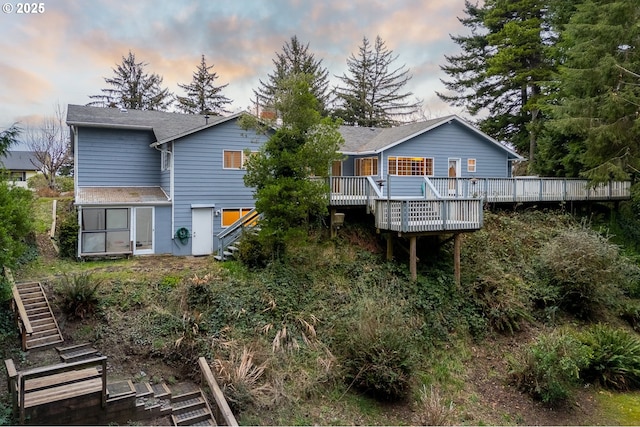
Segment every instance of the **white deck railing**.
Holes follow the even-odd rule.
[[[372,177],[330,177],[330,205],[335,206],[366,206],[369,212],[374,212],[377,228],[401,232],[422,232],[452,230],[474,230],[482,227],[483,216],[482,203],[549,202],[592,200],[621,200],[630,198],[630,182],[613,181],[591,186],[587,180],[564,178],[454,178],[412,177],[392,176],[385,180],[376,180]]]
[[[483,208],[481,199],[446,199],[435,200],[413,199],[376,199],[375,204],[375,213],[376,227],[380,229],[402,232],[422,232],[456,230],[476,230],[481,228],[483,223]]]
[[[487,202],[524,202],[557,201],[604,200],[615,200],[628,199],[630,195],[630,181],[612,181],[591,186],[588,180],[564,178],[537,178],[533,177],[515,178],[426,178],[443,197],[466,198],[480,197]]]

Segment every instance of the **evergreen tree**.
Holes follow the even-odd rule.
[[[165,88],[161,88],[163,78],[156,74],[148,74],[143,69],[149,64],[142,62],[137,62],[134,54],[130,50],[128,56],[122,58],[122,63],[113,68],[114,78],[105,78],[105,82],[111,87],[102,89],[102,94],[89,97],[96,100],[88,104],[106,107],[113,107],[142,110],[157,110],[166,111],[173,102],[173,95]]]
[[[281,82],[274,98],[275,106],[282,116],[283,123],[271,136],[258,152],[250,156],[246,164],[245,185],[255,188],[256,209],[265,216],[261,223],[260,235],[276,254],[282,254],[287,238],[304,228],[312,216],[321,216],[327,213],[326,196],[329,190],[326,181],[322,179],[311,180],[308,176],[328,177],[330,163],[342,156],[337,152],[343,140],[338,130],[339,122],[329,118],[322,118],[319,109],[320,104],[313,93],[312,84],[315,76],[303,74],[295,74]]]
[[[557,28],[568,15],[558,13],[564,11],[568,0],[487,0],[482,7],[465,1],[466,18],[460,19],[461,23],[471,30],[471,35],[451,37],[463,50],[462,54],[446,57],[448,65],[440,67],[452,80],[443,82],[451,94],[438,93],[440,98],[456,106],[464,106],[471,115],[487,113],[487,117],[478,121],[479,128],[496,139],[512,143],[521,151],[528,151],[530,168],[535,169],[537,140],[543,125],[543,111],[541,106],[552,88],[551,83],[554,70],[557,64],[550,49],[558,36]]]
[[[640,28],[637,24],[640,20],[640,4],[634,0],[586,0],[577,9],[567,26],[561,46],[566,58],[560,72],[561,91],[552,109],[554,116],[551,126],[555,131],[567,137],[566,148],[560,161],[565,163],[575,158],[587,170],[582,173],[593,180],[626,179],[640,170]]]
[[[336,101],[338,105],[333,114],[343,120],[346,124],[373,127],[390,127],[417,113],[421,106],[421,102],[411,102],[407,99],[412,96],[411,92],[400,92],[411,78],[409,71],[404,65],[393,69],[393,63],[399,57],[393,55],[392,51],[387,48],[383,40],[378,35],[373,46],[365,36],[357,57],[352,53],[347,60],[349,75],[337,76],[345,86],[335,88]]]
[[[204,55],[202,55],[201,61],[193,75],[191,84],[178,84],[178,86],[186,91],[186,97],[177,96],[178,109],[187,114],[211,114],[220,115],[230,112],[224,107],[232,102],[226,97],[222,93],[222,89],[226,88],[228,84],[219,86],[215,86],[214,82],[218,77],[217,73],[209,71],[214,65],[207,66]]]
[[[286,42],[281,53],[276,53],[276,57],[273,61],[275,68],[272,74],[269,74],[266,81],[260,80],[260,85],[259,89],[254,91],[260,109],[275,109],[275,97],[277,92],[285,81],[291,77],[298,74],[304,74],[311,76],[310,87],[311,92],[317,100],[320,113],[324,116],[329,96],[328,91],[328,72],[326,68],[322,67],[322,61],[314,57],[313,53],[309,52],[309,44],[304,45],[298,40],[297,36],[293,36],[290,41]]]
[[[17,124],[15,124],[0,132],[0,157],[5,156],[11,145],[15,143],[19,134],[20,134],[20,130]]]

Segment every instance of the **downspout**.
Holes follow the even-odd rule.
[[[72,140],[74,168],[74,184],[75,194],[77,194],[78,188],[79,179],[78,162],[78,136],[79,130],[77,126],[71,125],[70,129],[73,140]],[[82,224],[81,220],[82,216],[82,207],[78,205],[77,214],[78,215],[77,222],[78,226],[77,239],[77,258],[80,258],[81,251],[82,229]]]

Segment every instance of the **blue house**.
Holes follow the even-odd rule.
[[[75,203],[78,208],[79,234],[78,256],[121,254],[153,254],[204,255],[213,253],[215,246],[214,236],[253,208],[254,202],[251,189],[243,184],[245,150],[255,151],[266,137],[238,127],[240,113],[227,117],[211,117],[151,111],[139,111],[69,105],[67,119],[73,142],[75,173]]]
[[[222,118],[151,111],[139,111],[69,105],[67,120],[72,132],[75,170],[75,198],[80,226],[78,256],[121,254],[152,254],[205,255],[217,253],[222,259],[224,251],[254,214],[253,190],[244,186],[244,161],[251,151],[257,151],[268,137],[240,127],[238,121],[244,112]],[[331,165],[329,204],[334,212],[352,207],[365,208],[374,215],[376,227],[383,232],[405,234],[475,231],[482,227],[483,203],[629,198],[629,183],[611,183],[591,189],[584,180],[511,177],[512,163],[524,159],[514,151],[484,134],[456,116],[442,118],[390,128],[342,127],[344,160]]]

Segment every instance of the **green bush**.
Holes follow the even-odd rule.
[[[78,318],[83,319],[88,316],[94,314],[99,302],[98,293],[98,289],[102,282],[89,273],[83,273],[71,276],[64,274],[63,278],[59,283],[59,292],[62,297],[62,308],[70,319]]]
[[[379,398],[390,400],[402,399],[409,393],[416,355],[414,340],[415,331],[410,322],[411,316],[404,308],[404,304],[396,298],[383,294],[362,296],[349,307],[343,315],[335,336],[335,353],[340,354],[340,361],[345,371],[346,383]]]
[[[591,326],[588,330],[577,335],[582,343],[590,347],[592,353],[589,365],[583,369],[583,377],[589,381],[596,381],[605,387],[618,390],[637,389],[640,385],[640,340],[632,333],[601,324]]]
[[[581,382],[580,371],[589,365],[591,358],[591,349],[580,341],[571,333],[564,331],[560,331],[540,336],[533,344],[524,348],[510,360],[510,378],[519,388],[546,403],[555,405],[566,401]]]
[[[15,267],[18,260],[27,251],[28,247],[27,241],[34,229],[33,210],[32,205],[33,197],[31,191],[17,187],[11,187],[4,181],[0,179],[0,267],[4,266]]]
[[[621,294],[621,287],[626,285],[628,280],[625,276],[625,263],[616,246],[608,242],[606,238],[597,233],[584,229],[574,229],[565,231],[545,245],[540,251],[539,266],[542,285],[557,289],[557,301],[552,302],[571,313],[582,318],[592,318],[604,309],[613,306]]]
[[[253,269],[265,267],[271,259],[271,255],[267,245],[265,245],[261,237],[258,233],[248,232],[243,235],[238,245],[238,259],[248,267]]]
[[[77,258],[78,242],[78,234],[79,228],[77,215],[75,207],[71,207],[68,209],[62,210],[58,215],[57,239],[60,252],[60,257],[73,259]]]

